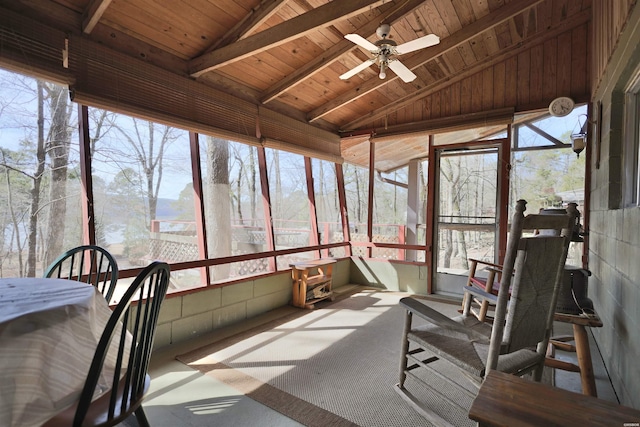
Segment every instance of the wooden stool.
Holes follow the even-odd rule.
[[[560,313],[555,313],[554,320],[559,322],[563,322],[572,324],[573,330],[573,336],[552,337],[550,340],[545,365],[553,368],[580,373],[583,394],[597,397],[597,393],[588,337],[586,330],[586,326],[593,327],[603,327],[602,322],[598,316],[595,312],[589,316]],[[578,360],[578,365],[568,362],[558,360],[553,357],[553,348],[558,348],[562,350],[575,352]],[[574,341],[575,345],[568,344],[567,341]]]

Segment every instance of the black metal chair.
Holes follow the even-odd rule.
[[[47,427],[74,426],[114,426],[134,414],[140,426],[150,426],[142,407],[142,402],[150,384],[150,378],[147,373],[159,312],[169,284],[170,269],[167,263],[156,261],[147,266],[136,278],[113,311],[98,344],[82,391],[78,402],[57,415],[43,425]],[[108,353],[117,350],[116,361],[112,376],[104,371],[104,363]],[[102,384],[101,379],[106,377],[110,388],[94,400],[97,387]],[[136,304],[132,305],[133,298],[139,299]],[[110,344],[115,339],[116,348]]]
[[[115,291],[118,277],[118,267],[115,258],[105,249],[99,246],[93,245],[82,245],[67,251],[55,260],[47,269],[43,275],[48,278],[53,277],[81,281],[96,286],[110,304]]]

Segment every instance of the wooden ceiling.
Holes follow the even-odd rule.
[[[406,163],[408,159],[427,155],[425,134],[446,131],[452,123],[476,125],[521,112],[543,111],[556,96],[571,96],[577,103],[590,100],[589,38],[592,0],[183,0],[0,0],[0,7],[47,25],[97,42],[117,52],[211,86],[230,95],[342,136],[344,160],[367,165],[369,138],[401,134],[395,149],[385,150],[378,169],[388,170]],[[440,37],[440,44],[399,57],[418,77],[407,84],[389,70],[385,79],[379,79],[377,63],[345,81],[338,76],[370,58],[370,54],[343,37],[354,32],[375,43],[377,27],[382,23],[391,24],[390,37],[399,44],[433,33]]]

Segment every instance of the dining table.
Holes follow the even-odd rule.
[[[112,312],[107,302],[96,287],[78,281],[50,278],[1,278],[0,283],[0,427],[23,427],[38,426],[79,399],[97,345],[106,324]],[[109,389],[115,363],[117,342],[112,342],[110,351],[106,359],[102,377],[94,393],[94,398]]]

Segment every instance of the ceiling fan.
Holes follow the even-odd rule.
[[[381,39],[373,43],[358,34],[345,34],[345,38],[371,52],[375,56],[340,76],[340,79],[345,80],[355,75],[368,67],[378,61],[380,68],[379,77],[383,80],[386,76],[386,69],[389,68],[394,72],[406,83],[413,81],[417,77],[414,73],[397,59],[394,57],[396,56],[411,52],[438,44],[440,40],[438,36],[430,34],[408,42],[399,45],[394,41],[387,38],[390,31],[390,24],[383,24],[379,26],[376,32]]]

